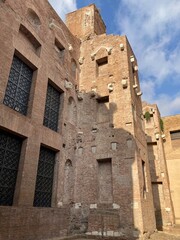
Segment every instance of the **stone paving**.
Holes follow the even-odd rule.
[[[152,234],[150,238],[148,239],[151,240],[180,240],[180,234],[177,235],[176,233],[176,235],[168,233],[157,232],[157,233]],[[117,240],[139,240],[139,238],[133,239],[117,238]],[[88,238],[83,238],[84,237],[80,238],[75,239],[77,240],[88,240]],[[61,240],[59,239],[63,240],[60,238],[54,238],[52,239],[48,239],[51,240]],[[102,238],[94,238],[94,239],[95,240],[102,240],[104,239]],[[111,240],[111,237],[110,239],[106,238],[103,238],[106,240]],[[92,239],[90,240],[93,240],[93,237]]]
[[[150,239],[153,240],[180,240],[180,235],[174,235],[165,233],[161,233],[159,232],[157,233],[153,233],[155,234],[151,235]]]

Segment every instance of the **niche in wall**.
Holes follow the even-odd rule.
[[[73,98],[71,96],[68,100],[68,120],[71,124],[76,125],[77,121],[77,109],[76,104]]]
[[[97,72],[97,76],[102,76],[107,74],[108,70],[108,57],[104,57],[96,60]]]
[[[97,113],[97,121],[98,123],[102,123],[109,122],[110,120],[109,105],[109,96],[102,96],[104,97],[99,97],[97,100],[98,104]]]
[[[40,56],[40,53],[41,45],[37,39],[35,37],[24,25],[20,24],[19,32],[19,36],[20,40],[25,47],[26,45],[26,49],[33,51],[37,56]]]
[[[29,8],[27,12],[27,17],[30,23],[35,26],[40,26],[41,24],[40,18],[39,17],[33,9]]]
[[[112,185],[112,162],[110,158],[106,159],[101,159],[97,160],[98,164],[98,197],[99,203],[108,204],[109,204],[113,203],[113,199],[112,190],[113,192]]]
[[[74,178],[74,173],[73,168],[72,161],[68,159],[65,164],[64,171],[64,195],[63,197],[64,203],[68,203],[72,202],[73,198],[73,194]]]

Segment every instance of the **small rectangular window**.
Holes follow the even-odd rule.
[[[46,97],[46,101],[44,117],[44,126],[45,126],[55,131],[57,131],[58,127],[59,114],[60,100],[60,95],[61,93],[57,90],[50,84],[48,83],[47,93]]]
[[[60,58],[64,59],[65,49],[63,45],[56,39],[58,38],[55,38],[55,48]]]
[[[96,61],[98,66],[100,66],[108,64],[108,57],[105,57],[101,58],[97,60]]]
[[[178,131],[174,131],[170,132],[171,139],[171,143],[173,148],[180,148],[180,130],[176,130]]]
[[[18,172],[19,162],[21,151],[22,140],[18,137],[0,130],[0,205],[3,205],[10,206],[13,204],[13,200],[16,182],[17,174]]]
[[[55,158],[56,152],[44,147],[41,147],[40,151],[38,167],[37,174],[35,191],[34,204],[35,207],[51,207],[52,192],[53,184],[54,170],[55,162]]]
[[[108,64],[108,57],[104,57],[102,58],[101,58],[97,60],[96,59],[97,69],[97,76],[99,76],[106,75],[108,72],[108,66],[107,68]]]
[[[98,97],[97,100],[98,103],[108,103],[109,101],[109,96],[104,96],[102,97]]]
[[[14,56],[10,72],[7,86],[3,103],[7,106],[19,112],[24,115],[28,114],[27,113],[28,103],[31,86],[33,73],[33,70],[26,64],[20,59],[16,56]]]
[[[171,137],[171,141],[172,140],[180,139],[180,130],[178,130],[176,131],[170,132]]]

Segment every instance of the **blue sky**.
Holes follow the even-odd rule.
[[[128,0],[48,0],[63,20],[65,19],[65,14],[90,4],[95,3],[100,10],[102,16],[107,27],[107,34],[114,34],[125,35],[127,36],[137,58],[139,67],[139,77],[143,94],[142,99],[150,103],[157,103],[162,116],[177,114],[180,114],[180,0]]]

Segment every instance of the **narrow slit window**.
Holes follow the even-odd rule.
[[[146,192],[148,191],[147,188],[147,182],[146,167],[145,163],[142,159],[142,168],[143,182],[143,195],[145,199],[146,197]]]

